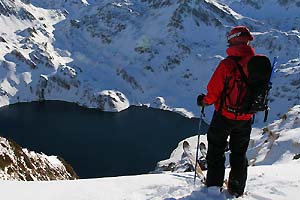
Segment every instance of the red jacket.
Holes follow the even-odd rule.
[[[207,86],[207,94],[204,98],[204,103],[209,104],[214,104],[216,111],[219,111],[221,96],[225,83],[225,79],[236,65],[232,59],[228,59],[226,58],[220,62],[212,76]],[[227,51],[228,56],[236,56],[241,57],[240,64],[243,68],[247,77],[248,73],[246,69],[246,66],[249,60],[256,53],[252,47],[245,44],[240,45],[232,46],[226,49],[226,53]],[[248,120],[252,118],[252,114],[243,114],[237,115],[227,110],[223,107],[221,111],[222,115],[229,119],[236,120]]]

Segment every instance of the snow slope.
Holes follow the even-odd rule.
[[[263,128],[252,128],[251,138],[247,153],[247,156],[249,160],[249,174],[246,189],[250,194],[244,198],[247,199],[297,199],[297,192],[300,186],[299,166],[300,150],[300,139],[299,135],[300,127],[300,106],[298,105],[292,108],[279,119],[274,121]],[[186,156],[183,154],[182,145],[183,141],[181,141],[171,155],[169,159],[159,162],[156,171],[161,172],[167,169],[169,171],[181,173],[186,171],[190,171],[191,167],[187,162]],[[203,191],[209,196],[209,199],[224,199],[223,195],[216,197],[214,195],[216,191],[211,192],[204,188],[200,188],[201,192],[194,191],[191,196],[185,199],[208,198],[208,197],[203,197]],[[186,139],[196,151],[197,136],[194,136]],[[201,135],[200,140],[207,144],[206,135]],[[226,164],[227,168],[230,167],[228,162],[229,152],[226,152]],[[226,177],[228,177],[228,169]]]
[[[223,193],[218,192],[217,188],[206,188],[198,183],[194,188],[193,183],[193,173],[168,173],[164,174],[157,174],[107,178],[83,180],[67,181],[33,182],[22,182],[0,181],[1,195],[1,199],[20,200],[30,200],[34,199],[41,200],[64,200],[68,199],[77,200],[94,200],[96,199],[107,200],[176,200],[174,199],[189,200],[203,199],[210,200],[223,200],[233,198],[225,192]],[[250,193],[242,199],[257,200],[284,200],[297,199],[300,187],[300,163],[298,161],[292,164],[269,166],[250,167],[249,172],[249,180],[247,184],[247,189]]]
[[[298,105],[292,108],[286,113],[278,120],[276,120],[262,128],[252,128],[249,146],[248,147],[247,156],[249,160],[249,165],[253,166],[262,165],[287,164],[295,162],[294,158],[300,157],[300,137],[299,133],[300,129],[300,106]],[[187,160],[183,153],[183,141],[181,141],[176,149],[172,153],[169,159],[163,160],[158,163],[156,171],[159,172],[166,170],[181,172],[190,170],[191,169],[189,165],[187,165]],[[197,135],[186,139],[194,149],[192,150],[196,152]],[[206,135],[201,135],[199,140],[207,145],[207,140]],[[228,160],[230,152],[226,152],[226,166],[229,167],[229,163]]]

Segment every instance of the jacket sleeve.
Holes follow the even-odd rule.
[[[226,66],[224,63],[224,61],[221,61],[214,72],[207,86],[207,94],[204,98],[204,103],[210,105],[215,103],[220,100],[220,97],[224,87],[226,76]]]

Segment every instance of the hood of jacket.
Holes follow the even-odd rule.
[[[241,45],[236,45],[228,47],[226,50],[227,55],[229,56],[233,56],[244,57],[251,56],[255,55],[255,51],[254,48],[248,45],[244,44],[239,44]]]

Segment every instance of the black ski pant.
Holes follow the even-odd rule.
[[[228,185],[232,192],[240,194],[243,194],[246,182],[247,177],[247,173],[248,161],[246,155],[246,153],[250,139],[251,127],[251,119],[246,121],[236,120],[231,120],[226,118],[219,113],[215,111],[214,115],[211,122],[207,135],[208,143],[207,162],[208,166],[207,177],[207,186],[217,186],[221,187],[223,185],[225,170],[225,149],[227,145],[227,141],[228,137],[229,137],[230,161],[231,170],[229,176],[229,185]]]

